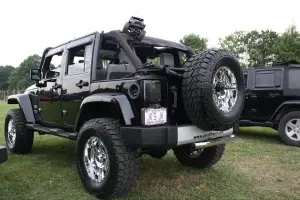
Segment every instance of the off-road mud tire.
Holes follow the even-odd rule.
[[[86,122],[84,124],[80,129],[76,145],[76,153],[77,167],[80,178],[85,188],[90,194],[94,195],[98,198],[115,197],[121,196],[125,195],[130,192],[132,187],[135,183],[138,175],[139,169],[139,158],[137,150],[131,148],[125,145],[121,136],[120,131],[120,125],[118,120],[103,118],[99,118],[97,119],[93,119]],[[101,140],[108,152],[110,165],[109,169],[109,173],[106,179],[102,183],[98,183],[92,180],[88,175],[84,165],[83,156],[84,146],[87,140],[92,136],[96,136]]]
[[[168,150],[167,152],[167,150],[155,149],[151,149],[146,153],[149,155],[153,158],[160,159],[167,155]]]
[[[294,111],[292,112],[286,113],[280,120],[278,129],[279,135],[282,141],[286,144],[290,146],[295,146],[300,147],[300,141],[296,141],[289,138],[285,130],[285,127],[288,121],[294,119],[300,119],[300,111]]]
[[[218,162],[219,162],[223,155],[225,150],[225,144],[221,144],[216,146],[204,148],[201,153],[197,156],[192,156],[189,154],[193,151],[191,151],[191,145],[186,145],[174,148],[173,151],[178,161],[184,166],[186,166],[196,168],[207,168],[211,167],[217,163]]]
[[[5,120],[4,132],[7,148],[10,152],[17,154],[24,154],[29,153],[33,150],[32,149],[34,138],[34,132],[26,127],[26,119],[22,110],[20,109],[12,109],[7,112],[7,114]],[[14,144],[10,144],[8,141],[8,124],[10,120],[13,120],[14,125],[15,129],[16,138]]]
[[[229,51],[221,49],[209,49],[194,55],[186,61],[183,66],[185,70],[182,81],[182,96],[184,108],[189,118],[194,125],[204,130],[225,130],[231,128],[236,120],[238,120],[241,114],[244,104],[245,92],[243,72],[238,60],[234,54]],[[215,72],[222,66],[226,66],[234,73],[237,83],[237,89],[238,93],[236,102],[231,111],[224,113],[219,110],[213,100],[213,79]]]

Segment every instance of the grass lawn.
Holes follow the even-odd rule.
[[[278,138],[275,131],[263,128],[255,127],[251,128],[241,128],[241,132],[236,140],[228,145],[223,159],[212,168],[203,170],[199,170],[182,167],[176,160],[171,151],[166,157],[160,160],[153,159],[148,156],[143,156],[140,175],[132,193],[121,199],[195,199],[200,200],[241,199],[269,199],[273,200],[280,199],[300,199],[300,149],[284,145]],[[53,136],[40,136],[36,134],[32,153],[28,155],[9,155],[9,161],[0,166],[0,200],[25,200],[33,199],[62,200],[69,199],[76,200],[95,199],[85,192],[78,177],[75,164],[74,148],[75,142]],[[0,126],[1,130],[0,137],[0,144],[4,145],[3,120],[8,109],[15,107],[0,103]]]

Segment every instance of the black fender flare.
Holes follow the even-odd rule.
[[[271,117],[270,120],[272,121],[276,119],[276,117],[281,111],[285,106],[291,105],[295,105],[300,106],[300,101],[298,100],[290,100],[292,101],[288,101],[284,102],[281,104],[280,105],[275,111]]]
[[[29,95],[30,94],[14,94],[16,95],[12,95],[8,96],[8,104],[19,104],[19,105],[25,116],[27,122],[32,123],[36,122],[35,121],[35,118],[34,113],[32,108],[31,99]]]
[[[3,146],[0,146],[0,165],[6,161],[7,161],[8,157],[7,148]]]
[[[113,103],[117,103],[120,108],[125,124],[126,125],[132,125],[131,121],[135,116],[130,103],[128,99],[125,94],[119,93],[96,93],[98,94],[94,94],[87,97],[83,100],[80,106],[80,110],[77,116],[76,122],[75,125],[75,130],[79,129],[78,128],[78,127],[80,116],[84,108],[84,106],[90,103],[100,102]]]

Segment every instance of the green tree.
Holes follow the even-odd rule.
[[[15,69],[11,74],[8,81],[9,87],[11,89],[24,89],[29,86],[35,83],[30,78],[30,69],[38,68],[41,60],[41,57],[35,54],[26,58],[20,65],[20,66]]]
[[[253,66],[265,65],[270,64],[275,61],[275,52],[274,50],[275,44],[278,38],[278,34],[276,32],[269,30],[264,30],[258,31],[254,30],[249,32],[245,35],[245,44],[247,49],[248,59],[248,65]]]
[[[237,31],[223,38],[219,39],[220,44],[222,48],[228,49],[237,55],[244,66],[254,66],[265,65],[273,62],[276,59],[274,47],[277,40],[279,36],[276,32],[266,29],[268,30],[260,30],[262,31],[253,30],[248,32],[242,31]]]
[[[180,43],[188,46],[192,48],[195,52],[201,51],[207,48],[207,44],[208,40],[205,38],[203,38],[196,34],[192,33],[184,36],[183,39],[180,39]]]
[[[246,41],[245,42],[246,34],[248,34],[244,31],[235,31],[235,32],[231,34],[226,36],[223,38],[219,38],[219,43],[222,48],[230,50],[232,52],[237,55],[242,65],[246,65],[247,61],[247,53],[246,55],[247,50],[247,46],[245,45]]]
[[[8,88],[8,80],[11,73],[15,68],[13,66],[7,65],[5,66],[0,66],[0,90],[7,90]]]
[[[275,46],[274,50],[276,55],[276,60],[280,61],[289,60],[296,60],[300,62],[300,34],[297,30],[297,27],[293,25],[289,27],[288,27],[285,32],[283,32],[277,40]]]

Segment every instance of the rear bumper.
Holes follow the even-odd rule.
[[[143,127],[131,126],[125,127],[121,127],[121,133],[125,143],[131,146],[142,148],[172,148],[183,145],[188,144],[194,144],[199,147],[203,148],[229,142],[235,138],[236,131],[234,127],[225,131],[203,131],[195,126],[187,125],[185,126],[165,126]]]
[[[4,163],[8,158],[7,152],[7,148],[2,146],[0,146],[0,164]]]

